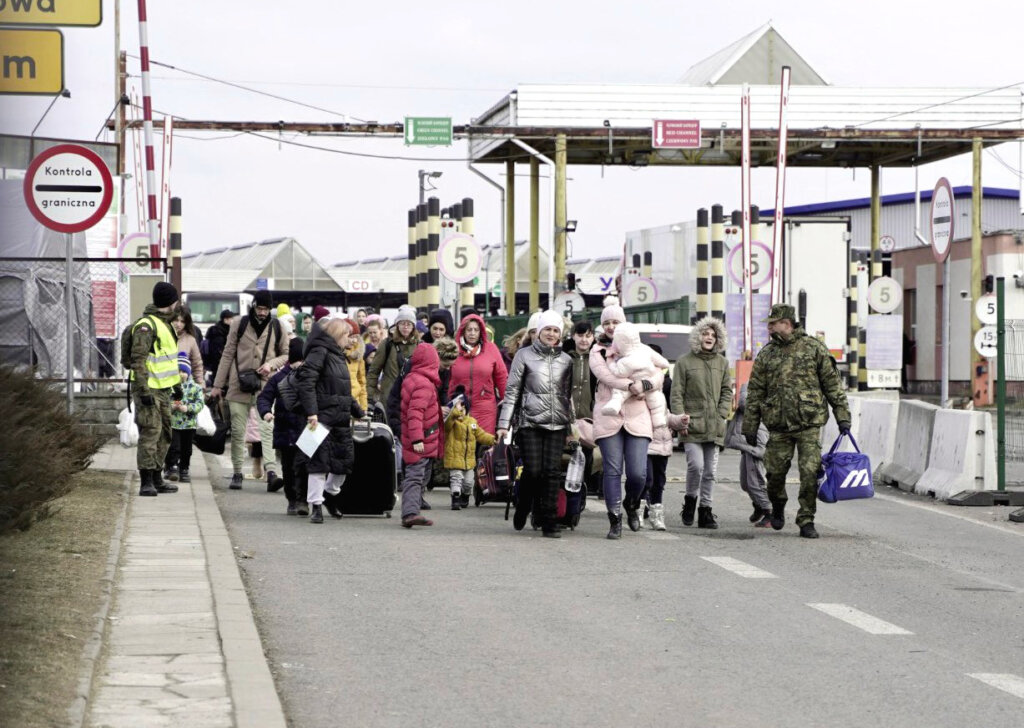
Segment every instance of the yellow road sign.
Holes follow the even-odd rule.
[[[85,26],[94,27],[100,25],[102,20],[102,0],[77,0],[62,2],[58,0],[0,0],[0,25],[35,25]]]
[[[57,30],[0,29],[0,94],[22,94],[55,95],[64,89],[63,58],[63,34]]]

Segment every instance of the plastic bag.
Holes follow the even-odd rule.
[[[212,415],[208,407],[204,405],[197,415],[197,423],[196,430],[197,434],[208,437],[213,436],[216,432],[216,425]]]
[[[133,405],[130,405],[119,412],[117,429],[119,432],[119,437],[121,444],[125,447],[133,447],[137,446],[139,438],[139,432],[135,420]]]
[[[571,456],[567,471],[565,485],[565,490],[575,493],[580,491],[584,480],[585,458],[582,448],[576,447]]]

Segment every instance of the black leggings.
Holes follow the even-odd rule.
[[[165,467],[179,466],[180,469],[189,470],[192,452],[193,438],[195,433],[195,429],[172,429],[172,435],[171,442],[165,457]]]

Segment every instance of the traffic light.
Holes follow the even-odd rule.
[[[576,274],[572,272],[567,272],[566,277],[566,282],[567,290],[571,291],[575,290],[576,284]]]

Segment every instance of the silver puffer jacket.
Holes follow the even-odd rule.
[[[548,347],[538,340],[528,347],[517,351],[510,370],[503,403],[498,421],[498,429],[509,429],[509,426],[555,430],[569,428],[575,419],[571,400],[573,361],[560,347]],[[512,423],[514,414],[518,420]]]

